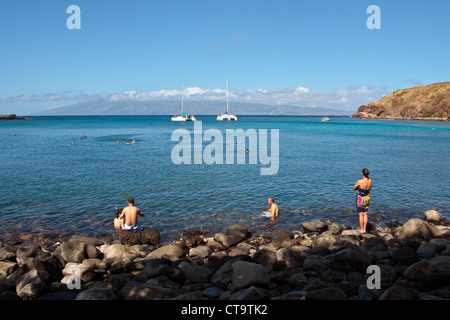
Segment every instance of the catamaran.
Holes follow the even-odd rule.
[[[194,116],[187,113],[183,112],[183,98],[184,86],[182,86],[181,99],[181,115],[175,115],[170,119],[173,121],[196,121],[195,117]]]
[[[229,107],[228,90],[228,81],[226,81],[226,92],[227,104],[227,108],[225,114],[224,114],[217,116],[217,121],[221,121],[225,120],[232,121],[237,121],[237,117],[235,115],[229,114]]]

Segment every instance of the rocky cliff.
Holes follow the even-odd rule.
[[[450,120],[450,81],[417,87],[397,90],[391,94],[384,97],[381,100],[359,107],[357,113],[353,114],[352,118],[377,119],[416,119],[439,120]]]

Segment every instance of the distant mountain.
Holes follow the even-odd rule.
[[[173,115],[180,112],[180,101],[145,101],[141,102],[131,101],[118,101],[94,100],[48,110],[34,115]],[[230,106],[230,113],[238,115],[352,115],[349,111],[319,108],[278,105],[269,105],[256,103],[234,102]],[[223,113],[227,106],[221,101],[184,101],[184,111],[194,115],[217,115]]]
[[[450,120],[450,82],[444,82],[411,88],[398,90],[382,98],[381,100],[359,107],[357,113],[353,114],[353,118],[380,119],[416,119],[439,120]]]

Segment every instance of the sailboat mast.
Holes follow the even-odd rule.
[[[227,103],[227,115],[229,111],[229,107],[228,94],[228,82],[226,79],[226,89]]]
[[[184,88],[184,84],[182,84],[182,93],[181,91],[182,96],[181,99],[182,97],[181,102],[181,114],[183,114],[183,96]]]

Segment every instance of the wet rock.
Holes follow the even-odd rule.
[[[152,245],[156,245],[160,243],[160,235],[159,231],[155,228],[151,227],[145,227],[144,229],[139,231],[131,230],[117,230],[117,235],[119,239],[125,244],[132,245],[136,245],[140,244],[141,245],[145,244]]]
[[[315,221],[306,222],[302,224],[302,227],[305,233],[314,232],[323,232],[327,230],[328,229],[328,225],[325,223],[319,220],[315,220]]]

